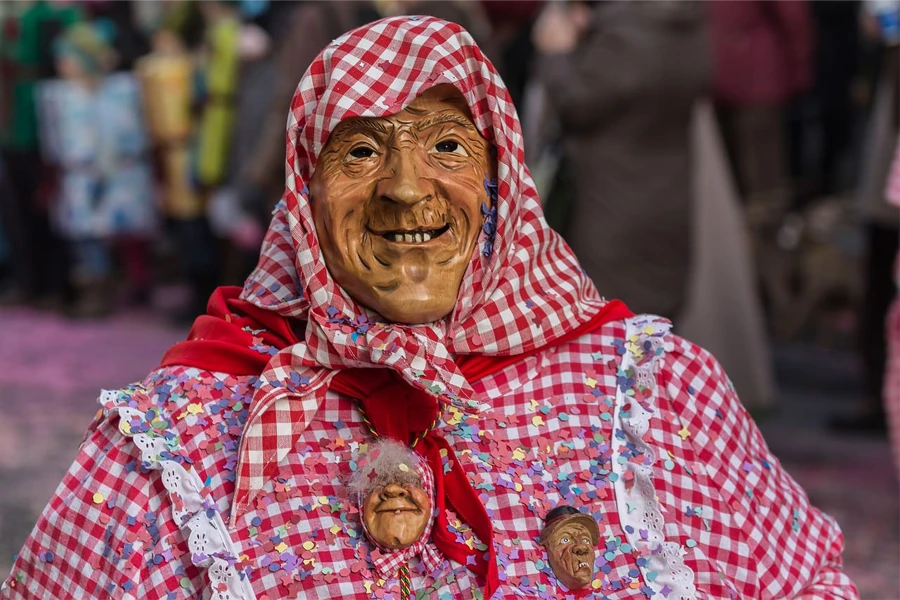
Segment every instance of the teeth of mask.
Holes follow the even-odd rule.
[[[393,241],[398,242],[417,243],[428,242],[433,238],[432,234],[425,232],[419,232],[415,233],[406,233],[408,234],[398,233],[392,234]]]

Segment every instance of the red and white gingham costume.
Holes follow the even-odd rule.
[[[718,364],[708,353],[668,332],[668,324],[650,316],[612,322],[580,338],[541,351],[477,382],[467,382],[453,360],[458,354],[517,355],[541,347],[587,319],[603,303],[564,243],[546,225],[524,160],[519,122],[502,82],[465,31],[435,18],[385,18],[333,41],[312,64],[293,99],[288,127],[287,190],[267,235],[259,266],[244,287],[244,298],[305,325],[302,342],[279,352],[255,340],[251,348],[273,355],[261,377],[235,376],[188,367],[160,368],[141,383],[100,396],[104,411],[90,429],[76,459],[18,557],[2,597],[233,598],[399,598],[397,580],[379,580],[357,511],[343,483],[373,439],[352,399],[326,389],[337,368],[387,366],[446,404],[437,430],[449,441],[491,518],[502,584],[495,597],[568,598],[553,576],[538,540],[544,514],[560,502],[574,505],[597,517],[602,537],[590,594],[599,598],[858,598],[857,590],[841,570],[842,533],[832,519],[816,510],[771,454]],[[496,234],[486,227],[464,278],[455,310],[445,321],[425,326],[387,325],[347,296],[330,278],[318,248],[304,184],[332,128],[345,117],[393,115],[424,90],[441,83],[455,84],[467,100],[477,127],[497,150],[496,215]],[[449,561],[435,578],[413,561],[413,588],[428,598],[479,598],[483,584],[466,566]],[[449,526],[460,541],[483,552],[485,544],[450,511]]]

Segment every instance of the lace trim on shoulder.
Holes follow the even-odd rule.
[[[255,600],[255,595],[246,574],[236,569],[237,553],[219,509],[182,450],[179,436],[171,430],[169,418],[150,398],[146,389],[137,384],[121,390],[104,390],[98,400],[107,414],[117,412],[120,417],[119,430],[140,449],[142,465],[148,469],[161,472],[162,481],[172,505],[173,517],[188,541],[188,548],[194,565],[207,571],[209,585],[202,596],[214,600]]]
[[[669,338],[670,323],[662,318],[643,315],[626,320],[626,334],[622,347],[622,357],[617,375],[616,405],[614,411],[613,447],[618,459],[613,461],[613,470],[616,476],[614,483],[619,514],[629,543],[639,552],[638,565],[647,584],[654,592],[653,598],[664,598],[668,600],[688,600],[697,598],[693,571],[683,562],[684,550],[679,543],[666,541],[664,531],[665,524],[661,513],[652,479],[653,466],[657,458],[648,434],[650,418],[657,409],[656,398],[656,362],[672,344]]]

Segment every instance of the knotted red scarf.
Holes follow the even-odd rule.
[[[439,510],[431,538],[443,554],[486,578],[485,598],[490,598],[499,585],[491,520],[447,439],[430,428],[442,411],[436,398],[407,384],[396,372],[386,369],[349,369],[341,372],[332,380],[330,389],[358,400],[373,429],[382,437],[389,437],[408,444],[428,432],[414,448],[428,461],[434,476],[436,502]],[[262,342],[279,350],[300,341],[288,319],[239,299],[240,287],[219,287],[208,303],[208,314],[197,318],[186,340],[174,345],[164,356],[160,366],[189,366],[236,375],[260,375],[271,357],[250,348]],[[605,323],[629,317],[633,315],[620,301],[612,301],[605,304],[593,318],[546,345],[528,353],[511,356],[465,355],[457,358],[456,363],[469,382],[474,383],[547,348],[565,343],[597,329]],[[448,527],[445,509],[449,506],[461,517],[488,548],[487,556],[459,542]],[[449,468],[445,468],[440,450],[445,450]]]

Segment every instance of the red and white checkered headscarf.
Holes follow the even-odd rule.
[[[303,321],[302,342],[275,353],[262,375],[262,384],[254,396],[241,445],[233,518],[243,510],[314,415],[336,370],[355,367],[385,367],[394,369],[412,385],[466,411],[485,409],[452,359],[458,354],[515,355],[546,345],[595,314],[603,302],[566,243],[546,224],[531,176],[525,166],[521,126],[508,93],[494,67],[461,26],[430,17],[398,17],[379,20],[337,38],[320,53],[302,79],[293,98],[287,126],[286,191],[265,237],[258,266],[245,283],[242,298],[282,316]],[[334,126],[351,117],[385,117],[401,111],[423,92],[439,84],[453,84],[465,97],[479,132],[496,148],[498,181],[484,183],[492,194],[496,228],[485,227],[464,276],[454,311],[441,321],[419,325],[383,324],[380,316],[355,302],[329,275],[317,239],[306,185]]]

